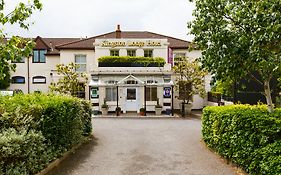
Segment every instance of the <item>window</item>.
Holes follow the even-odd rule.
[[[131,89],[128,88],[127,91],[127,100],[136,100],[136,89],[135,88]]]
[[[180,62],[184,61],[186,56],[186,54],[184,53],[175,53],[174,56],[174,65],[176,65]]]
[[[127,50],[127,56],[136,56],[136,50]]]
[[[77,67],[75,69],[76,71],[81,72],[85,72],[86,70],[86,55],[75,55],[75,64]]]
[[[98,94],[98,87],[92,87],[91,90],[91,98],[98,98],[99,97]]]
[[[135,80],[128,80],[127,79],[126,84],[137,84],[139,83]]]
[[[164,83],[170,83],[171,81],[171,75],[164,75],[163,77]]]
[[[13,77],[12,78],[12,84],[24,84],[25,82],[25,78],[21,76],[15,76]]]
[[[93,82],[98,83],[99,79],[99,77],[94,75],[93,77],[92,75],[92,80]]]
[[[119,56],[119,50],[110,50],[110,56]]]
[[[149,86],[151,87],[146,87],[146,100],[149,101],[157,101],[157,87],[153,87]]]
[[[144,50],[144,57],[153,57],[153,50]]]
[[[13,63],[25,63],[25,59],[26,58],[22,57],[18,60],[15,60],[11,62]]]
[[[32,80],[33,84],[45,84],[46,82],[46,77],[40,76],[37,76],[33,77],[33,82]]]
[[[151,79],[146,81],[147,84],[151,84],[158,83],[158,81],[156,80]]]
[[[110,87],[106,88],[106,101],[117,101],[117,88],[115,87]]]
[[[113,80],[109,80],[105,82],[108,84],[113,84],[111,85],[116,84],[119,82],[114,80]]]
[[[45,63],[46,61],[45,55],[47,51],[48,50],[33,50],[33,63]]]

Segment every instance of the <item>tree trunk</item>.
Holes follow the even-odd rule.
[[[265,80],[264,83],[264,87],[265,95],[267,103],[267,107],[269,112],[273,112],[274,108],[273,110],[273,105],[272,100],[270,86],[270,82],[269,80]]]

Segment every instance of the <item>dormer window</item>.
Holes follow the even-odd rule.
[[[46,61],[45,55],[47,52],[47,50],[33,50],[33,63],[45,63]]]

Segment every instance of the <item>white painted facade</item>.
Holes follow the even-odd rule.
[[[93,109],[97,110],[101,110],[101,106],[104,102],[108,88],[113,87],[118,88],[118,105],[124,112],[133,111],[139,112],[139,109],[146,106],[147,111],[155,111],[156,101],[151,101],[147,100],[145,105],[145,87],[153,89],[153,88],[157,88],[157,98],[159,98],[159,103],[163,106],[162,110],[165,111],[171,109],[173,104],[173,109],[180,109],[180,102],[182,101],[177,100],[178,94],[174,89],[173,98],[164,98],[164,89],[171,88],[175,82],[175,76],[172,72],[172,63],[169,63],[168,57],[169,53],[169,43],[167,39],[147,38],[138,39],[140,38],[107,38],[96,39],[93,43],[94,49],[60,49],[58,55],[46,55],[46,63],[32,63],[32,56],[23,63],[17,63],[17,69],[11,76],[21,76],[25,77],[25,84],[13,84],[7,89],[11,90],[20,89],[25,93],[28,93],[28,76],[27,71],[29,66],[29,92],[31,93],[35,91],[48,92],[48,88],[51,82],[55,82],[60,78],[55,71],[57,64],[68,64],[75,61],[75,55],[82,55],[86,56],[86,72],[88,75],[89,80],[88,85],[85,89],[86,99],[90,100],[93,105]],[[132,50],[136,50],[136,56],[144,56],[144,50],[149,49],[153,49],[153,57],[161,57],[165,59],[166,63],[163,67],[99,67],[98,58],[110,55],[110,50],[119,50],[119,56],[127,56],[127,50]],[[192,60],[201,56],[201,52],[197,50],[189,52],[188,49],[173,49],[173,54],[183,53]],[[193,109],[201,109],[207,104],[207,100],[195,95],[193,99]],[[40,76],[46,77],[46,83],[38,84],[33,83],[33,77]],[[109,111],[114,111],[117,106],[117,99],[110,101],[106,101],[109,106]],[[210,76],[206,76],[206,91],[210,90],[209,81],[210,83]],[[128,99],[128,92],[135,93],[135,99]],[[171,75],[171,81],[169,82],[165,81],[163,77]],[[92,89],[97,90],[97,97],[92,97]],[[103,43],[122,43],[116,46]],[[137,84],[126,84],[129,82],[133,82],[134,80]],[[147,82],[153,81],[155,82],[151,84]],[[150,43],[157,43],[154,45]]]

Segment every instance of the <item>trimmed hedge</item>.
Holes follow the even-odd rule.
[[[13,97],[0,97],[0,151],[0,174],[34,174],[44,168],[48,163],[64,153],[75,145],[82,141],[83,137],[90,135],[92,131],[91,118],[91,113],[90,104],[83,100],[69,96],[37,94],[33,94],[31,95],[17,95]]]
[[[146,57],[128,56],[103,56],[98,59],[99,65],[99,67],[162,67],[165,65],[165,61],[164,58],[158,57],[153,57],[155,58],[150,57]]]
[[[281,137],[281,109],[277,110],[273,113],[267,112],[266,106],[235,105],[233,106],[209,107],[204,108],[202,120],[202,130],[203,138],[207,145],[224,157],[239,165],[249,173],[252,174],[281,174],[281,143],[280,145]]]

